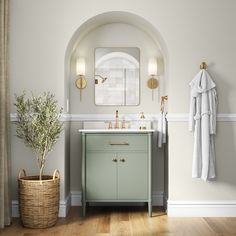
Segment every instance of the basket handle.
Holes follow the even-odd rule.
[[[53,174],[53,179],[54,181],[56,177],[60,178],[59,170],[57,169],[56,169]]]
[[[19,180],[22,176],[22,172],[25,178],[26,175],[26,171],[23,169],[22,168],[19,172],[18,176]]]

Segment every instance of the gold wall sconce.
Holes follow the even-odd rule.
[[[80,91],[80,102],[82,99],[82,88],[83,90],[86,86],[87,85],[87,81],[85,79],[85,59],[81,57],[80,56],[77,60],[76,65],[76,73],[78,78],[77,78],[75,82],[76,86]]]
[[[154,99],[154,88],[155,90],[158,86],[158,81],[156,77],[157,77],[157,58],[154,57],[149,59],[148,68],[148,73],[150,77],[147,82],[147,84],[148,88],[152,89],[152,102]]]

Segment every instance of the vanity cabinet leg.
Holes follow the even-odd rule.
[[[84,201],[85,197],[82,193],[81,206],[82,204],[82,216],[85,217],[86,213],[86,204],[87,206],[85,199]]]
[[[82,205],[82,214],[84,218],[86,214],[86,202],[83,202]]]
[[[152,217],[152,202],[148,202],[148,213],[149,217]]]

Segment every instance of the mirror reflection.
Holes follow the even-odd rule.
[[[129,105],[139,105],[139,80],[140,52],[139,48],[127,47],[129,48],[96,48],[95,51],[95,105],[120,105],[124,106]]]

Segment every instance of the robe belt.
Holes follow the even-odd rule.
[[[209,112],[205,112],[201,114],[197,114],[194,116],[194,120],[199,120],[202,116],[207,115],[212,115],[212,112],[208,111]]]

